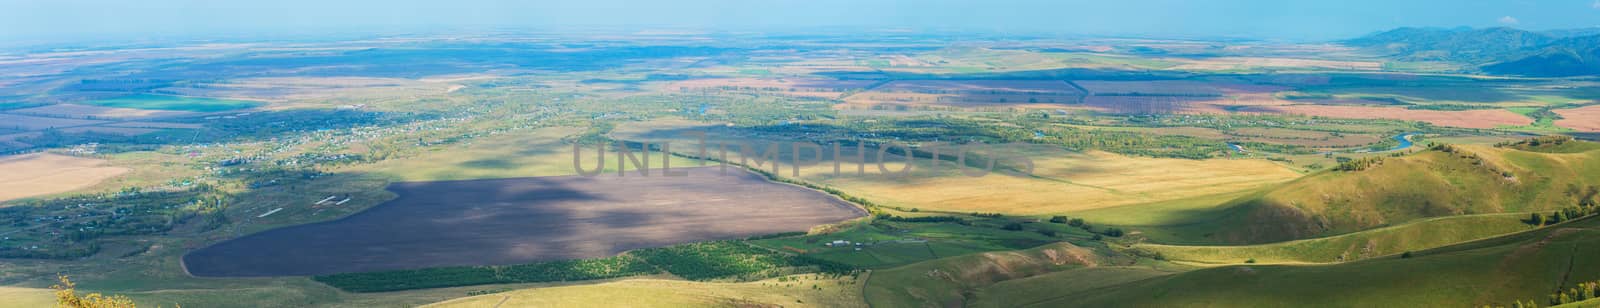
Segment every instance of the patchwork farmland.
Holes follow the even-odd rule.
[[[1084,93],[1067,82],[1056,80],[901,80],[889,82],[861,93],[854,94],[843,99],[848,105],[867,106],[882,104],[892,105],[973,107],[992,106],[1014,106],[1036,104],[1054,105],[1056,106],[1080,103]]]
[[[717,79],[696,79],[669,83],[663,87],[668,91],[677,91],[687,93],[731,92],[758,93],[762,94],[801,97],[810,97],[830,99],[836,99],[848,92],[860,90],[871,86],[879,82],[870,80],[832,80],[809,78],[719,78]]]

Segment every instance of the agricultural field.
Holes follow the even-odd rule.
[[[1215,85],[1206,82],[1173,80],[1133,81],[1111,81],[1077,80],[1072,82],[1081,87],[1091,95],[1102,96],[1194,96],[1201,97],[1222,95],[1222,90]]]
[[[213,245],[184,256],[187,272],[204,277],[292,276],[466,265],[497,265],[552,260],[609,256],[627,250],[696,241],[738,238],[762,234],[810,230],[812,226],[845,220],[862,215],[859,210],[831,197],[780,184],[773,184],[742,170],[724,177],[714,168],[673,169],[687,174],[683,177],[581,176],[430,182],[401,182],[387,188],[398,196],[394,200],[340,220],[273,230]],[[372,251],[385,251],[387,257],[370,255]]]
[[[261,106],[261,103],[249,101],[179,96],[155,95],[133,95],[129,96],[94,100],[85,102],[81,104],[101,107],[152,110],[198,112],[215,112],[245,109]]]
[[[882,177],[832,176],[832,164],[802,169],[802,174],[813,174],[807,178],[888,205],[926,210],[960,212],[992,212],[1023,215],[1057,214],[1134,204],[1171,200],[1253,189],[1294,179],[1298,173],[1268,161],[1254,160],[1199,160],[1131,157],[1098,151],[1079,153],[1056,150],[1036,150],[1029,155],[1034,163],[1034,173],[1030,175],[996,173],[974,178],[956,172],[949,166],[935,174],[927,159],[913,162],[912,173],[919,173],[901,180]],[[902,167],[894,164],[891,170]]]
[[[142,119],[187,116],[196,114],[192,112],[169,110],[143,109],[94,106],[90,105],[67,104],[57,104],[40,107],[12,110],[8,113],[23,115],[39,115],[43,116],[88,119]]]
[[[1250,108],[1246,112],[1257,113],[1302,115],[1341,118],[1368,119],[1391,119],[1424,122],[1439,126],[1470,128],[1496,128],[1510,126],[1519,126],[1532,124],[1533,120],[1518,114],[1501,109],[1450,111],[1420,110],[1386,107],[1338,106],[1314,105],[1293,105],[1289,106],[1267,106]]]
[[[725,79],[695,79],[683,81],[672,82],[662,86],[667,91],[676,91],[688,94],[715,92],[747,92],[796,97],[807,97],[827,99],[836,99],[848,92],[858,91],[874,85],[878,81],[862,80],[838,80],[791,78],[727,78]]]
[[[444,94],[464,88],[461,84],[491,78],[493,75],[447,75],[433,78],[416,79],[359,77],[321,77],[311,76],[243,78],[231,80],[161,88],[159,92],[188,97],[221,97],[280,103],[317,105],[350,100],[357,98],[364,100],[403,100],[418,97]]]
[[[1256,69],[1280,69],[1289,68],[1346,70],[1355,71],[1376,71],[1382,69],[1385,63],[1366,61],[1344,61],[1313,59],[1250,57],[1221,57],[1198,60],[1190,60],[1171,68],[1177,70],[1210,71],[1244,71]]]
[[[101,181],[127,173],[129,169],[118,167],[106,166],[106,160],[77,157],[55,154],[30,154],[28,155],[12,156],[0,158],[0,169],[7,170],[0,178],[0,201],[62,193],[91,186]]]
[[[1040,104],[1044,106],[1059,106],[1080,103],[1083,95],[1081,90],[1064,81],[1006,80],[990,81],[983,80],[961,81],[948,81],[928,80],[926,81],[893,81],[841,99],[848,104],[855,106],[870,106],[880,104],[893,104],[904,105],[974,107],[995,105],[1002,106],[1010,106]]]
[[[1600,105],[1569,109],[1558,109],[1553,111],[1563,118],[1555,121],[1554,124],[1563,127],[1585,132],[1600,132]]]
[[[658,279],[634,279],[586,285],[518,290],[463,298],[431,304],[423,307],[476,307],[493,306],[516,307],[580,306],[596,302],[606,302],[613,305],[636,307],[683,307],[738,306],[776,304],[798,307],[864,307],[860,289],[867,275],[834,278],[820,275],[795,275],[756,281],[735,283],[721,282],[698,282]]]
[[[467,144],[454,145],[449,149],[419,153],[415,156],[388,160],[367,165],[349,167],[350,171],[379,175],[398,181],[439,181],[575,175],[576,171],[572,164],[572,145],[565,143],[566,139],[582,133],[580,129],[569,127],[548,127],[526,132],[509,133],[486,137]],[[615,151],[608,148],[604,174],[614,175],[618,166]],[[695,161],[673,156],[668,158],[671,166],[683,167],[698,166]],[[659,153],[652,153],[651,168],[658,168],[669,165]],[[583,147],[583,152],[593,154],[594,147]]]
[[[107,123],[106,121],[77,119],[53,118],[26,116],[7,114],[0,114],[0,123],[10,129],[30,131],[94,125],[97,124]]]

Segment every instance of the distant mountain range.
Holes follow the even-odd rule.
[[[1340,42],[1346,45],[1370,50],[1409,61],[1445,61],[1475,64],[1484,72],[1493,74],[1548,77],[1600,75],[1600,28],[1573,29],[1538,32],[1502,27],[1477,29],[1465,28],[1400,28]]]

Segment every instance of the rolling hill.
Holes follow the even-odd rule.
[[[1561,39],[1536,50],[1523,57],[1508,61],[1486,65],[1482,69],[1487,72],[1496,74],[1534,76],[1571,76],[1594,75],[1600,74],[1600,35],[1591,35]]]
[[[1554,41],[1553,37],[1539,33],[1503,27],[1478,29],[1464,28],[1454,28],[1448,29],[1403,27],[1354,39],[1343,41],[1343,44],[1387,53],[1406,60],[1423,61],[1447,61],[1480,62],[1494,61],[1523,50],[1546,45]]]
[[[1594,198],[1600,182],[1600,152],[1592,142],[1568,141],[1561,144],[1546,144],[1534,147],[1515,145],[1503,147],[1479,146],[1441,146],[1410,155],[1386,158],[1364,165],[1352,163],[1357,170],[1321,172],[1232,201],[1231,213],[1207,224],[1212,230],[1193,229],[1212,241],[1224,243],[1265,243],[1335,235],[1400,224],[1425,218],[1475,214],[1546,212],[1578,205],[1581,200]]]
[[[1416,252],[1412,254],[1330,265],[1240,265],[1215,267],[1146,279],[1089,290],[1069,290],[1062,292],[1013,293],[1007,301],[1021,303],[1020,307],[1274,307],[1297,306],[1356,307],[1389,307],[1510,306],[1510,302],[1533,300],[1543,306],[1552,292],[1573,287],[1577,283],[1600,279],[1600,259],[1588,258],[1600,252],[1600,219],[1590,218],[1526,232]],[[1072,272],[1057,272],[1028,279],[1047,279]]]
[[[890,269],[874,271],[863,290],[869,306],[880,307],[948,307],[969,305],[974,299],[974,291],[1002,282],[1055,272],[1097,268],[1103,266],[1125,265],[1133,260],[1124,256],[1103,255],[1093,249],[1066,243],[1057,243],[1026,250],[982,253],[926,261]],[[1141,269],[1135,275],[1150,272]],[[1053,289],[1050,284],[1038,286]]]
[[[1338,43],[1360,48],[1406,61],[1445,61],[1466,63],[1476,65],[1484,72],[1493,74],[1544,77],[1578,76],[1600,74],[1600,35],[1593,28],[1535,32],[1503,27],[1477,29],[1465,28],[1408,28],[1401,28],[1343,41]]]

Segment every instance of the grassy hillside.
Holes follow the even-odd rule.
[[[1424,218],[1473,214],[1543,212],[1577,205],[1582,198],[1594,198],[1587,192],[1600,183],[1600,151],[1592,150],[1575,153],[1549,153],[1483,146],[1447,146],[1401,157],[1389,157],[1365,163],[1352,163],[1345,168],[1321,172],[1233,202],[1228,215],[1201,225],[1185,227],[1190,232],[1205,232],[1199,236],[1213,242],[1234,243],[1263,243],[1335,235],[1400,224]]]
[[[1503,74],[1548,77],[1593,75],[1600,72],[1600,35],[1585,36],[1561,39],[1529,53],[1525,56],[1502,62],[1488,65],[1483,67],[1484,71],[1497,74]]]
[[[968,307],[1017,307],[1032,304],[1044,298],[1049,298],[1048,294],[1066,294],[1082,292],[1093,292],[1094,290],[1170,274],[1169,272],[1146,267],[1132,266],[1127,267],[1118,266],[1114,267],[1089,267],[1073,269],[1025,278],[1000,282],[977,290],[973,295]]]
[[[1534,299],[1543,304],[1551,291],[1573,287],[1574,283],[1600,279],[1600,260],[1589,257],[1600,253],[1600,220],[1591,218],[1530,232],[1416,252],[1409,258],[1396,256],[1332,265],[1240,265],[1204,269],[1086,291],[1035,293],[1029,298],[1013,298],[1008,300],[1025,301],[1039,307],[1090,307],[1113,306],[1169,307],[1284,307],[1288,306],[1385,307],[1509,305],[1510,301]]]
[[[1322,263],[1345,262],[1392,255],[1503,235],[1528,230],[1533,227],[1521,221],[1527,217],[1522,214],[1484,214],[1433,218],[1400,225],[1329,237],[1256,245],[1234,246],[1188,246],[1145,244],[1135,245],[1135,248],[1159,254],[1168,260],[1219,264],[1238,264],[1250,260],[1260,263]]]
[[[1542,46],[1556,40],[1549,36],[1534,32],[1502,27],[1478,29],[1456,29],[1403,27],[1355,39],[1344,41],[1346,45],[1360,47],[1410,60],[1439,60],[1477,62],[1489,61],[1513,55],[1524,49]]]
[[[960,306],[969,302],[972,292],[995,283],[1065,270],[1131,262],[1131,259],[1103,255],[1091,249],[1064,243],[1059,243],[1027,250],[983,253],[933,260],[885,270],[874,271],[867,283],[864,292],[868,304],[875,307]]]
[[[1550,77],[1593,75],[1600,70],[1600,36],[1587,29],[1541,33],[1502,27],[1480,29],[1400,28],[1342,42],[1344,44],[1410,61],[1453,61],[1481,65],[1484,72],[1495,74]]]

